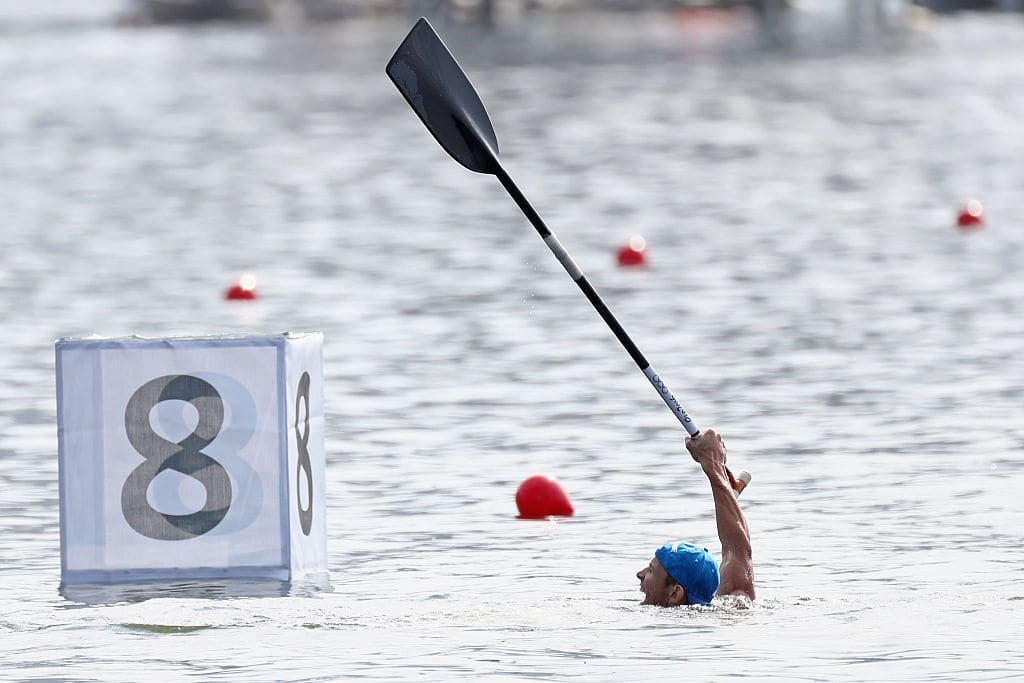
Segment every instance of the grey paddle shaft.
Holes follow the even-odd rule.
[[[524,213],[553,254],[591,303],[688,433],[695,439],[700,433],[693,421],[657,374],[579,268],[567,251],[526,199],[506,171],[499,165],[495,174],[503,186]]]
[[[455,59],[425,18],[420,18],[388,62],[387,73],[408,103],[433,136],[454,159],[471,171],[495,175],[538,232],[549,248],[580,288],[686,430],[693,438],[701,434],[691,419],[647,361],[561,244],[548,228],[503,168],[499,160],[497,139],[486,111],[476,91]]]

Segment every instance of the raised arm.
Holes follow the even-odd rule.
[[[743,595],[753,600],[755,596],[752,553],[749,530],[735,494],[726,465],[727,450],[721,436],[712,429],[703,432],[697,439],[687,438],[686,445],[694,460],[700,464],[710,482],[715,505],[717,527],[722,547],[722,560],[720,568],[720,583],[716,595]]]

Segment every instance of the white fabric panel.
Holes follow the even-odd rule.
[[[290,533],[291,537],[291,565],[294,577],[315,573],[327,573],[325,502],[326,497],[324,436],[322,337],[319,333],[290,336],[286,347],[287,391],[287,420]]]
[[[294,337],[170,339],[72,340],[57,342],[59,448],[60,452],[62,569],[65,582],[189,576],[290,577],[293,551],[306,568],[326,570],[321,335]],[[296,383],[307,367],[310,376],[308,449],[314,490],[310,535],[292,549],[298,518],[290,513],[295,495],[296,442],[295,413]],[[286,356],[298,367],[286,371]]]

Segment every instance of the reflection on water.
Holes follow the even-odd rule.
[[[291,585],[286,581],[243,579],[234,579],[221,581],[175,581],[158,583],[142,582],[128,582],[115,585],[105,584],[68,584],[60,586],[60,594],[70,602],[86,605],[107,605],[119,603],[137,603],[156,598],[207,599],[226,599],[246,597],[258,598],[290,595]],[[309,595],[311,584],[298,588],[297,594]]]
[[[635,573],[662,542],[680,538],[718,549],[709,493],[682,448],[683,432],[493,179],[469,173],[444,156],[387,80],[382,67],[410,24],[402,19],[325,26],[120,30],[92,20],[53,30],[11,31],[0,42],[1,291],[7,347],[0,357],[0,571],[0,653],[15,677],[295,680],[348,676],[378,680],[510,678],[641,680],[677,677],[683,659],[694,676],[855,680],[1011,678],[1023,671],[1019,583],[1024,380],[1020,206],[1024,63],[1020,23],[989,16],[961,16],[861,48],[822,37],[789,51],[765,50],[740,26],[714,36],[653,15],[581,21],[535,18],[499,34],[439,26],[485,100],[510,171],[695,420],[725,433],[734,465],[755,475],[743,497],[753,534],[759,601],[755,610],[664,610],[641,607]],[[325,332],[330,592],[269,585],[207,583],[99,588],[91,595],[59,594],[53,339],[77,335],[262,333],[316,328]],[[577,516],[557,522],[516,521],[513,495],[519,482],[538,471],[557,475],[573,499]],[[975,195],[986,205],[987,226],[968,236],[952,226],[959,203]],[[648,268],[618,269],[614,249],[636,233],[648,240]],[[262,299],[225,303],[223,288],[247,270],[259,275]]]

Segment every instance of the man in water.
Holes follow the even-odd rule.
[[[709,604],[713,597],[730,595],[747,597],[750,601],[755,598],[752,552],[748,527],[739,505],[736,492],[740,487],[726,467],[726,448],[720,435],[709,428],[695,439],[686,438],[686,447],[695,461],[700,464],[710,483],[714,500],[718,532],[722,545],[721,569],[706,549],[683,542],[669,543],[658,549],[648,565],[637,573],[645,599],[643,604],[670,606],[689,604]]]

